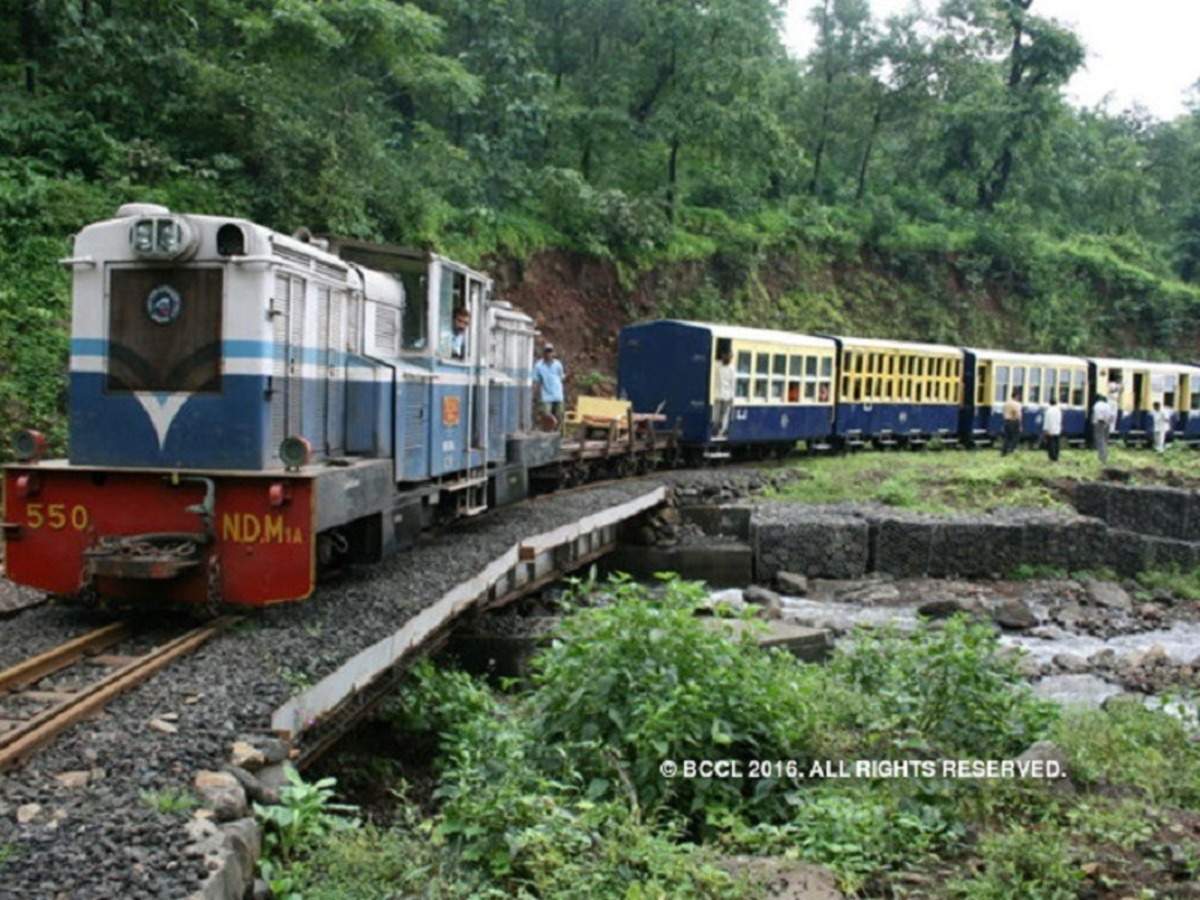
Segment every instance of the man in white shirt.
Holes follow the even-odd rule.
[[[1116,422],[1116,410],[1113,404],[1105,397],[1101,396],[1097,400],[1093,408],[1091,420],[1093,444],[1103,465],[1108,465],[1108,437]]]
[[[1170,427],[1170,413],[1162,407],[1161,402],[1154,402],[1151,417],[1153,433],[1154,448],[1156,452],[1162,454],[1165,450],[1165,443]]]
[[[1042,430],[1046,448],[1051,462],[1058,462],[1061,446],[1062,422],[1062,410],[1057,404],[1056,398],[1051,396],[1048,406],[1044,412]]]
[[[727,438],[728,431],[735,395],[736,375],[732,362],[732,355],[731,351],[726,350],[719,355],[719,365],[717,371],[717,387],[713,409],[713,426],[716,438]]]

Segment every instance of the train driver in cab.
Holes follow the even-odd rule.
[[[453,332],[451,344],[452,358],[461,360],[465,360],[467,355],[469,324],[470,326],[470,313],[466,307],[457,307],[453,315]]]

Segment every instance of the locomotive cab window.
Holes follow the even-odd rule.
[[[161,268],[113,269],[110,280],[108,391],[219,392],[221,388],[221,357],[223,272],[212,268]]]
[[[423,273],[402,271],[396,275],[404,289],[404,301],[401,330],[403,351],[423,351],[428,347],[429,333],[427,293],[428,287],[428,279]]]

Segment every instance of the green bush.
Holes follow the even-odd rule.
[[[958,616],[937,627],[926,626],[907,636],[888,631],[860,633],[851,647],[838,652],[831,666],[833,674],[867,696],[866,716],[857,723],[867,733],[896,749],[918,750],[935,756],[959,754],[981,758],[1000,758],[1019,753],[1041,737],[1055,718],[1055,705],[1036,699],[1016,669],[1015,661],[1002,652],[993,629]]]
[[[986,836],[979,847],[982,870],[975,878],[954,880],[949,886],[950,895],[968,900],[1076,900],[1084,872],[1071,861],[1069,841],[1062,832],[1053,828],[1027,829],[1017,825],[1008,831]]]
[[[783,812],[784,790],[770,781],[761,781],[749,796],[740,781],[727,779],[665,779],[658,770],[663,760],[813,759],[828,745],[823,672],[800,665],[787,654],[761,651],[750,635],[735,641],[708,628],[693,612],[703,592],[698,585],[671,579],[655,602],[646,602],[644,588],[618,581],[608,588],[616,596],[613,605],[580,611],[566,620],[555,644],[535,659],[533,702],[539,739],[552,745],[570,747],[578,771],[591,782],[596,797],[618,796],[622,783],[630,785],[642,809],[665,804],[681,814],[702,821],[707,810],[744,808],[766,818]]]
[[[1193,810],[1200,810],[1200,746],[1191,740],[1188,724],[1165,712],[1148,709],[1136,702],[1110,704],[1107,711],[1070,710],[1052,731],[1053,740],[1062,747],[1070,759],[1072,778],[1085,785],[1120,785],[1136,789],[1153,802],[1174,804]]]

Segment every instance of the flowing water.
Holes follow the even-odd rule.
[[[1181,622],[1164,629],[1119,635],[1106,639],[1069,631],[1053,625],[1042,625],[1038,630],[1039,637],[1021,633],[1003,633],[1000,639],[1002,645],[1020,648],[1039,662],[1048,663],[1058,654],[1071,654],[1086,659],[1103,650],[1112,650],[1119,659],[1134,657],[1158,646],[1176,662],[1189,663],[1200,655],[1200,622]],[[890,625],[902,631],[914,628],[918,620],[916,603],[891,606],[865,606],[828,600],[784,596],[782,600],[785,618],[816,627],[826,627],[841,635],[860,625],[876,627]],[[1034,691],[1041,696],[1066,704],[1098,706],[1109,697],[1124,692],[1122,687],[1095,674],[1055,674],[1041,678],[1034,683]],[[1046,610],[1034,606],[1033,610],[1040,620],[1046,621]],[[1158,698],[1148,698],[1148,705],[1160,705]],[[721,592],[726,597],[734,597],[735,591]]]

